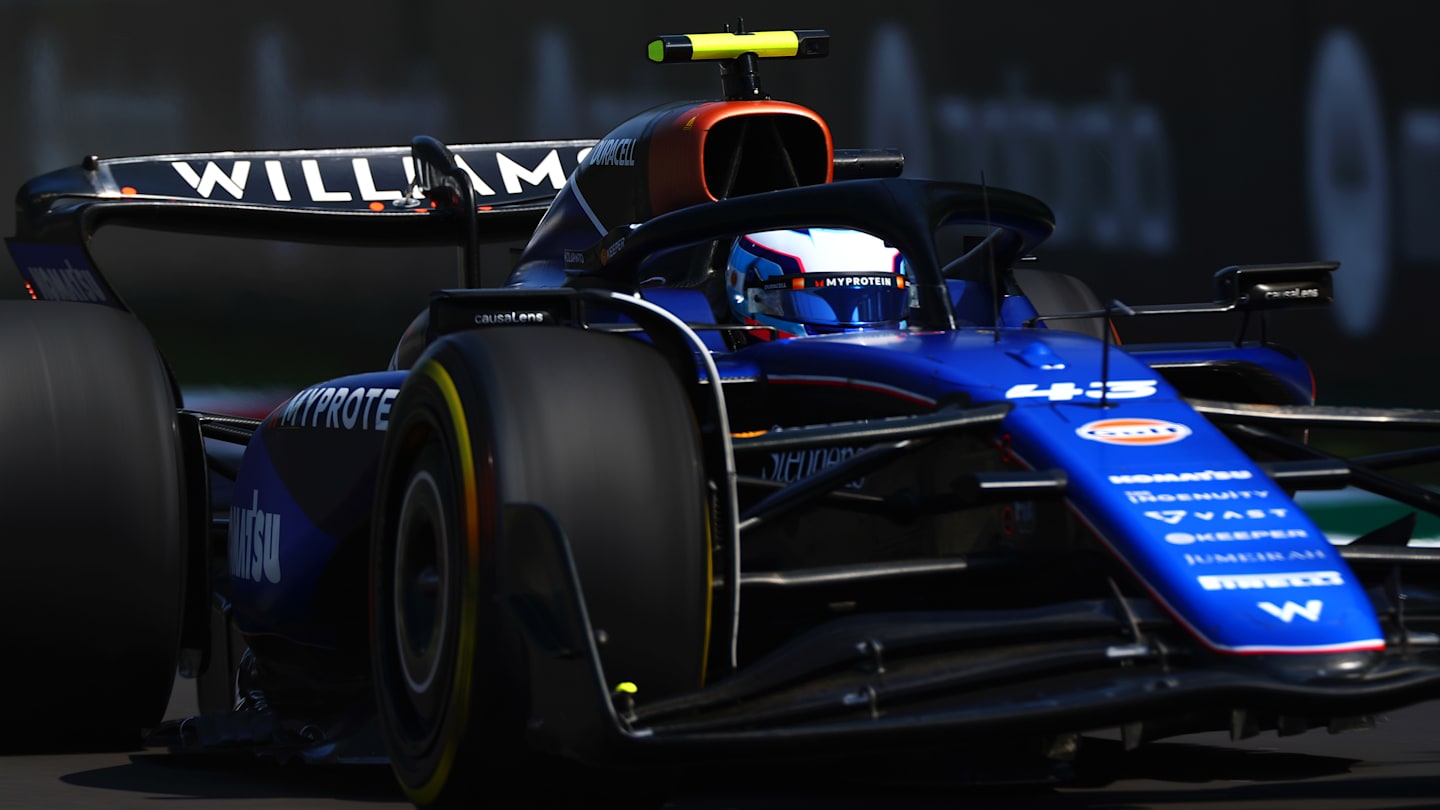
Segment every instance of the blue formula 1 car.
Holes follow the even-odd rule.
[[[1086,731],[1120,727],[1126,745],[1207,728],[1243,735],[1353,726],[1378,712],[1440,694],[1440,555],[1409,545],[1415,514],[1337,546],[1295,501],[1297,490],[1353,486],[1437,514],[1435,493],[1382,470],[1440,459],[1435,447],[1344,459],[1306,443],[1322,427],[1435,430],[1440,412],[1318,407],[1307,365],[1263,332],[1267,310],[1328,304],[1333,263],[1237,266],[1216,273],[1214,301],[1191,305],[1107,306],[1074,277],[1025,264],[1054,228],[1051,210],[1028,195],[983,185],[905,179],[893,149],[837,150],[819,114],[766,96],[756,74],[760,58],[824,56],[823,31],[661,37],[648,48],[654,62],[718,60],[725,98],[669,104],[633,117],[600,140],[449,146],[421,136],[408,147],[95,159],[26,183],[9,249],[34,299],[0,307],[6,565],[0,578],[4,647],[37,661],[7,713],[7,744],[35,748],[158,742],[179,751],[239,751],[314,759],[385,756],[415,804],[446,806],[528,762],[576,762],[609,776],[658,763],[777,762],[934,748],[1063,762]],[[463,258],[461,286],[436,293],[381,369],[315,383],[258,420],[187,410],[157,349],[88,254],[89,235],[106,223],[299,241],[457,245]],[[1115,340],[1126,318],[1208,313],[1237,339],[1135,347]],[[503,289],[478,289],[481,243],[528,238]],[[159,726],[178,656],[183,674],[198,678],[203,714]]]

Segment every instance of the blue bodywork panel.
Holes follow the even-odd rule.
[[[721,382],[887,402],[898,412],[925,412],[947,403],[1009,402],[1015,406],[1000,428],[1015,457],[1033,468],[1060,468],[1068,474],[1068,506],[1171,614],[1209,648],[1228,653],[1331,652],[1381,648],[1382,635],[1368,598],[1323,533],[1261,469],[1188,404],[1147,362],[1181,363],[1215,357],[1215,346],[1144,352],[1135,357],[1112,345],[1106,365],[1100,340],[1060,330],[1005,328],[942,332],[878,331],[758,343],[716,358]],[[231,512],[229,593],[238,625],[246,634],[274,634],[321,648],[337,643],[330,614],[354,607],[330,603],[362,598],[325,585],[349,543],[363,545],[388,409],[406,372],[385,372],[336,379],[302,391],[268,417],[246,454]],[[1301,362],[1269,347],[1231,347],[1227,359],[1267,369],[1300,395],[1309,375]],[[691,306],[682,314],[695,321],[699,304],[681,293],[669,297]],[[1009,299],[1017,318],[1025,313],[1024,299]]]
[[[1002,425],[1016,455],[1034,468],[1063,468],[1069,477],[1069,506],[1138,577],[1162,605],[1212,649],[1233,652],[1315,652],[1382,648],[1381,633],[1368,599],[1321,530],[1251,460],[1190,406],[1148,365],[1111,346],[1107,377],[1101,365],[1102,342],[1068,332],[1034,330],[971,331],[944,333],[878,332],[761,344],[737,353],[732,360],[760,368],[771,385],[805,385],[880,392],[908,403],[930,406],[962,396],[974,403],[1009,401],[1016,406]],[[1100,400],[1102,379],[1109,383],[1105,403]],[[720,363],[722,377],[731,362]]]
[[[229,530],[230,566],[227,595],[233,605],[236,625],[246,635],[272,635],[318,647],[334,647],[341,617],[353,617],[364,596],[364,576],[342,576],[337,568],[367,555],[369,512],[374,493],[376,470],[392,403],[408,371],[394,371],[348,376],[309,387],[278,407],[264,422],[247,448],[236,483]]]

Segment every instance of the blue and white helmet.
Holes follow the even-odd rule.
[[[733,314],[741,323],[775,327],[783,338],[870,329],[903,327],[910,304],[910,293],[905,263],[898,250],[869,234],[853,230],[814,228],[756,233],[739,237],[731,249],[726,274],[728,300]]]

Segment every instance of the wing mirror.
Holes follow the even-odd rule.
[[[1331,273],[1339,266],[1338,262],[1314,262],[1307,263],[1231,266],[1218,271],[1214,277],[1215,300],[1217,304],[1244,311],[1311,306],[1324,306],[1333,302],[1333,287]]]

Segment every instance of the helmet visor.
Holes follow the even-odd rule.
[[[904,275],[893,273],[868,273],[822,274],[808,273],[767,280],[754,293],[755,310],[782,319],[820,326],[845,327],[860,327],[897,324],[906,318],[909,306],[909,293]]]

